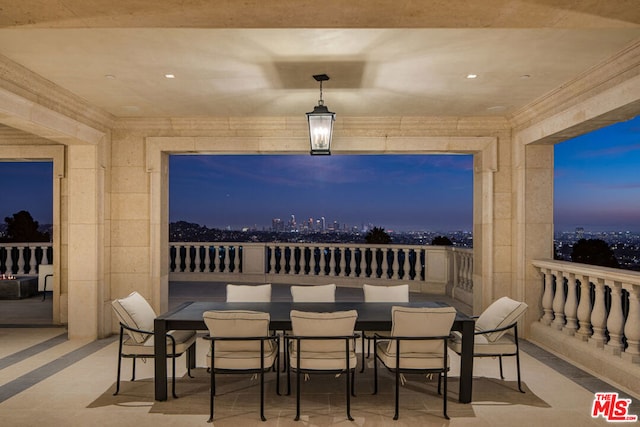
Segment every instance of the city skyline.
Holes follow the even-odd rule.
[[[342,155],[320,156],[298,155],[186,155],[170,157],[169,178],[170,222],[182,220],[216,228],[270,227],[272,218],[288,219],[293,214],[299,221],[324,216],[328,224],[338,221],[349,226],[373,225],[396,231],[429,230],[449,231],[471,229],[473,202],[472,155]],[[554,225],[557,230],[571,230],[577,227],[594,230],[640,230],[640,116],[632,120],[606,127],[556,145],[554,152]],[[3,186],[3,201],[0,205],[0,219],[26,209],[41,224],[51,223],[52,189],[52,162],[0,162],[0,182],[12,184]]]

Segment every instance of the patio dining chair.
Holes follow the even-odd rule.
[[[290,288],[293,302],[335,302],[335,298],[336,284],[329,284],[326,285],[291,286]]]
[[[409,285],[407,284],[391,286],[382,286],[363,284],[364,302],[369,303],[381,302],[392,303],[409,302]],[[364,372],[365,366],[365,340],[367,348],[366,357],[370,357],[370,346],[373,336],[376,332],[370,332],[369,336],[366,335],[364,331],[362,331],[362,363],[360,373]],[[384,331],[382,332],[377,332],[382,334],[388,333],[388,331]]]
[[[524,302],[519,302],[507,297],[502,297],[491,304],[477,319],[475,323],[474,340],[474,357],[499,357],[500,377],[504,380],[502,361],[502,356],[515,356],[518,390],[523,393],[521,381],[517,322],[525,313],[528,307]],[[462,336],[459,332],[453,331],[454,338],[449,342],[450,348],[460,355],[462,351]],[[513,340],[506,336],[508,331],[513,331]]]
[[[135,381],[136,358],[155,358],[154,339],[154,320],[157,316],[153,309],[143,296],[135,291],[125,298],[112,300],[112,307],[119,320],[120,326],[118,358],[117,378],[115,396],[119,393],[120,386],[121,366],[122,358],[133,358],[131,381]],[[195,363],[196,331],[190,330],[169,331],[166,335],[167,347],[167,357],[172,358],[172,396],[177,399],[175,389],[176,367],[175,359],[181,356],[186,350],[188,376],[191,377],[191,368]]]
[[[397,421],[399,414],[400,379],[402,373],[413,373],[438,374],[438,393],[443,395],[443,415],[445,419],[449,419],[447,412],[447,374],[449,367],[449,358],[447,352],[447,344],[456,315],[456,311],[454,307],[420,308],[414,308],[393,306],[392,311],[392,330],[390,335],[382,336],[378,334],[374,335],[374,394],[378,393],[378,361],[395,374],[395,411],[393,419]],[[441,393],[441,385],[444,378],[444,393]]]
[[[207,358],[207,364],[210,369],[210,417],[208,422],[213,422],[214,414],[214,400],[216,392],[216,374],[226,374],[249,373],[259,374],[260,380],[260,417],[262,421],[266,421],[264,414],[264,376],[265,372],[277,366],[279,358],[279,349],[280,337],[269,334],[269,327],[270,317],[269,313],[243,310],[227,310],[223,311],[207,311],[203,313],[203,318],[210,334],[204,337],[212,343]],[[273,369],[276,373],[276,392],[280,395],[279,376],[278,369]]]
[[[272,290],[271,284],[257,285],[239,285],[227,284],[226,289],[226,302],[270,302]]]
[[[353,422],[350,410],[351,397],[354,393],[354,380],[357,358],[353,341],[357,336],[354,331],[357,314],[356,310],[317,313],[292,310],[290,314],[293,335],[285,336],[285,344],[289,360],[287,371],[287,394],[290,394],[290,378],[292,369],[296,374],[296,421],[300,420],[301,375],[320,373],[344,374],[346,389],[346,406],[347,418]]]

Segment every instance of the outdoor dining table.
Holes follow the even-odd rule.
[[[355,326],[355,331],[390,331],[392,326],[391,311],[392,306],[419,307],[437,307],[448,306],[445,302],[429,301],[402,303],[378,303],[351,301],[328,303],[294,303],[290,301],[274,302],[248,303],[208,302],[186,302],[156,318],[154,322],[155,370],[155,400],[162,401],[167,400],[167,356],[165,334],[171,330],[207,330],[203,317],[203,312],[211,310],[250,310],[270,313],[270,330],[291,330],[290,310],[296,310],[314,312],[326,312],[352,310],[357,310],[358,316]],[[462,350],[460,367],[459,403],[471,403],[472,394],[474,332],[475,320],[459,311],[451,329],[462,333]],[[187,361],[191,367],[195,367],[195,354],[191,353]]]

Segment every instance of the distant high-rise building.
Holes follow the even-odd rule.
[[[284,224],[283,224],[281,219],[279,218],[273,218],[272,221],[272,231],[284,231]]]

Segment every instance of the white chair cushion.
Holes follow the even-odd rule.
[[[257,285],[239,285],[227,284],[226,289],[226,302],[271,302],[271,292],[272,294],[271,284]]]
[[[357,314],[357,310],[323,313],[307,312],[292,310],[290,314],[293,335],[304,336],[349,336],[353,335]],[[301,340],[300,368],[314,370],[346,370],[347,360],[345,356],[347,351],[345,340]],[[348,358],[350,368],[355,368],[357,364],[357,359],[352,339],[346,341],[349,345]],[[289,344],[290,360],[291,365],[294,369],[298,368],[297,361],[297,348],[296,341],[294,340]]]
[[[523,302],[519,302],[507,297],[502,297],[491,304],[479,317],[476,321],[475,326],[476,331],[492,330],[507,326],[517,321],[525,312],[528,306]],[[489,342],[494,342],[501,338],[507,331],[501,331],[484,334]]]
[[[364,298],[365,302],[409,302],[409,285],[407,284],[392,286],[380,286],[364,284],[363,285]]]
[[[112,306],[121,323],[132,328],[153,332],[154,328],[154,320],[156,315],[153,309],[144,297],[135,291],[125,298],[112,300]],[[144,343],[151,335],[126,330],[136,343]]]
[[[291,286],[291,293],[293,302],[335,302],[335,296],[336,284],[329,284],[327,285],[320,285],[298,286]]]
[[[452,307],[422,308],[415,308],[394,306],[392,309],[392,327],[391,336],[408,337],[422,337],[445,336],[449,335],[456,316],[456,309]],[[442,359],[444,343],[440,340],[416,341],[410,340],[401,342],[401,353],[406,354],[414,353],[422,354],[424,358],[428,354],[432,354]],[[395,355],[396,349],[396,341],[390,340],[387,344],[386,354]]]
[[[152,334],[147,340],[142,343],[138,343],[130,337],[126,338],[123,342],[123,355],[147,355],[152,356],[155,354],[154,347],[154,337]],[[196,341],[197,335],[195,331],[183,330],[175,330],[167,332],[175,339],[176,343],[175,354],[179,355],[183,353]],[[167,345],[166,349],[167,355],[172,355],[173,353],[172,343],[170,339],[166,338]]]
[[[485,335],[476,335],[474,342],[474,355],[490,356],[504,354],[516,354],[516,345],[509,337],[505,336],[500,337],[497,341],[492,342],[488,341]],[[462,352],[462,336],[460,332],[454,330],[453,335],[453,339],[449,340],[449,345],[452,350],[459,354]]]
[[[302,336],[348,336],[353,335],[355,323],[357,318],[357,311],[353,310],[336,312],[329,312],[321,313],[292,310],[290,314],[293,335]],[[327,352],[325,353],[341,352],[344,359],[345,346],[344,342],[340,340],[307,340],[301,343],[303,354],[306,352],[319,353]]]
[[[442,347],[438,354],[434,353],[405,353],[402,346],[409,341],[401,342],[401,346],[400,369],[439,369],[449,366],[449,358],[447,354],[446,365],[443,365],[443,355],[444,353]],[[379,342],[377,348],[380,359],[385,365],[391,368],[395,368],[396,364],[395,341],[390,341],[393,345],[393,352],[389,352],[389,346],[387,342]]]
[[[209,331],[209,335],[213,337],[265,337],[269,336],[268,330],[270,318],[268,313],[244,310],[227,310],[223,311],[208,311],[202,314]],[[233,369],[242,370],[244,369],[260,369],[261,340],[249,340],[245,341],[215,341],[215,357],[214,368],[219,369]],[[264,344],[264,367],[272,366],[276,357],[277,347],[272,340],[266,340]],[[211,367],[211,347],[207,355],[207,366]]]

